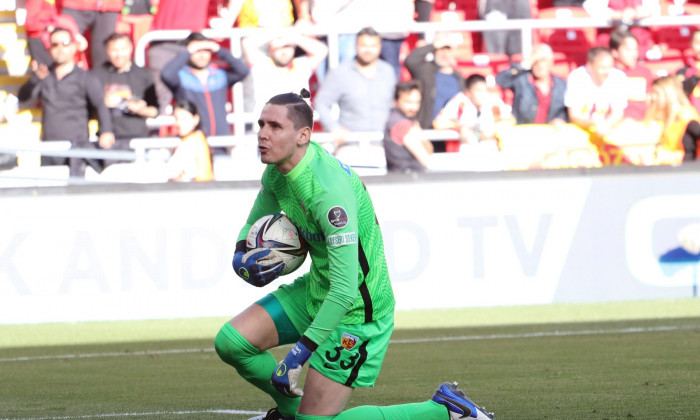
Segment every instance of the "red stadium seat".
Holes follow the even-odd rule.
[[[664,51],[662,56],[657,59],[652,59],[646,58],[643,62],[644,65],[651,70],[656,78],[675,74],[680,69],[685,65],[685,61],[683,52],[674,49]]]
[[[694,31],[699,28],[692,26],[676,26],[672,27],[650,27],[654,41],[662,50],[671,49],[681,50],[682,51],[690,46],[690,39]],[[700,5],[692,4],[684,4],[684,15],[700,15]],[[661,9],[662,15],[669,15],[670,7],[673,7],[673,3],[665,2],[661,2]]]
[[[568,58],[571,65],[581,65],[585,63],[588,50],[594,45],[597,33],[596,28],[548,29],[544,28],[536,31],[540,42],[544,42],[550,45],[554,51],[564,53]],[[540,10],[539,15],[539,19],[545,19],[570,20],[582,17],[590,17],[583,8],[577,7],[554,7]]]

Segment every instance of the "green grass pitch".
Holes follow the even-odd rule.
[[[496,413],[496,419],[700,419],[700,299],[637,302],[424,311],[397,313],[397,327],[376,387],[356,390],[349,405],[387,405],[427,400],[441,381],[458,381],[472,399]],[[163,419],[245,419],[271,407],[272,401],[239,378],[234,370],[220,361],[212,348],[213,337],[226,318],[26,325],[0,325],[0,419],[81,419],[104,418]],[[280,359],[288,348],[272,352]]]

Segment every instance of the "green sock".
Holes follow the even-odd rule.
[[[315,416],[296,414],[296,420],[357,420],[357,419],[370,420],[449,420],[449,413],[446,407],[431,400],[429,401],[390,406],[361,406],[352,408],[342,412],[334,417]]]
[[[246,340],[228,321],[220,330],[214,342],[216,351],[222,360],[235,368],[244,379],[273,398],[281,414],[290,417],[295,416],[300,402],[300,398],[290,398],[278,392],[270,383],[270,379],[277,365],[277,361],[269,351],[260,351]]]

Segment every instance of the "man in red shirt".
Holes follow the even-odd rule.
[[[639,121],[643,120],[646,110],[646,97],[654,77],[651,71],[638,60],[639,56],[639,45],[637,39],[631,32],[619,29],[611,33],[609,42],[609,46],[615,63],[615,67],[623,71],[627,76],[627,84],[626,88],[628,105],[624,112],[624,117]]]

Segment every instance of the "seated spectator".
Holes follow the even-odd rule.
[[[464,78],[458,71],[453,49],[458,45],[461,39],[461,34],[438,33],[435,38],[433,43],[416,48],[406,57],[404,64],[414,80],[420,81],[422,88],[422,96],[421,105],[418,116],[418,120],[422,128],[427,129],[432,128],[434,119],[449,100],[462,91],[464,84]],[[435,151],[444,151],[444,142],[434,143]]]
[[[692,55],[686,58],[687,65],[677,71],[676,74],[682,82],[683,89],[692,104],[699,113],[700,111],[700,87],[698,86],[700,82],[700,30],[697,30],[692,33],[690,48],[692,52]]]
[[[694,161],[698,156],[698,141],[700,137],[700,117],[695,109],[690,103],[683,91],[680,81],[674,77],[670,76],[655,80],[652,85],[650,93],[650,102],[646,118],[650,121],[657,121],[662,123],[663,127],[656,151],[656,164],[668,164],[677,165],[683,162]]]
[[[497,146],[496,129],[496,123],[511,118],[511,109],[497,95],[489,91],[485,77],[479,74],[473,74],[466,79],[464,91],[457,94],[449,101],[434,120],[433,125],[434,129],[453,129],[459,131],[461,145],[475,145],[481,143],[491,143]]]
[[[200,33],[195,32],[189,35],[186,40],[187,50],[180,53],[164,67],[161,76],[164,83],[171,89],[176,100],[186,99],[196,104],[201,118],[202,130],[205,135],[210,136],[231,134],[230,126],[227,121],[226,104],[230,87],[248,75],[249,69],[243,61],[233,57],[230,51],[220,47],[218,43],[210,40]],[[228,65],[226,71],[211,64],[213,53]],[[226,150],[220,149],[214,151],[222,154]]]
[[[513,91],[513,114],[517,124],[553,124],[558,125],[564,123],[568,120],[567,112],[564,102],[564,96],[566,89],[566,82],[559,77],[552,74],[552,69],[554,62],[554,55],[551,48],[546,44],[537,44],[533,48],[529,58],[523,60],[518,64],[514,64],[510,69],[500,72],[496,77],[496,83],[504,89],[509,89]]]
[[[173,112],[175,119],[175,126],[182,141],[168,161],[165,168],[169,181],[213,181],[212,159],[207,140],[201,129],[201,120],[196,105],[192,102],[182,99],[175,104]]]
[[[615,62],[615,67],[625,73],[627,77],[627,106],[624,112],[624,117],[639,121],[643,120],[646,110],[646,101],[647,93],[654,78],[652,72],[639,61],[639,52],[637,39],[631,32],[619,29],[611,33],[609,44],[610,49]]]
[[[252,104],[249,108],[255,115],[259,116],[263,106],[271,97],[282,92],[298,92],[303,88],[309,90],[309,81],[320,62],[326,58],[328,50],[325,44],[304,34],[284,37],[247,37],[242,40],[243,51],[245,60],[250,67],[250,74],[245,83],[251,84],[253,93],[245,96],[252,99]],[[295,56],[296,46],[307,54],[301,56]],[[266,51],[261,50],[266,45]]]
[[[348,134],[353,131],[383,131],[391,108],[396,78],[392,67],[379,58],[381,47],[380,35],[373,28],[364,28],[357,33],[357,54],[355,59],[343,62],[336,68],[330,71],[321,85],[315,98],[316,108],[319,114],[319,118],[324,130],[333,134],[334,140],[339,147],[346,143]],[[335,104],[339,107],[339,115],[336,119],[332,110]]]
[[[609,49],[604,47],[594,47],[588,51],[586,64],[575,69],[571,72],[567,80],[567,88],[564,101],[567,107],[570,121],[592,134],[596,140],[610,132],[614,126],[622,120],[627,103],[625,88],[627,76],[620,70],[614,68],[614,60]]]
[[[50,66],[53,61],[50,52],[50,35],[53,30],[58,27],[62,27],[68,29],[77,43],[78,49],[81,52],[86,50],[88,46],[88,42],[82,35],[75,20],[70,16],[59,14],[56,8],[55,2],[44,0],[27,0],[25,6],[27,15],[25,25],[27,40],[27,45],[31,58],[39,64]],[[87,68],[86,63],[84,68]]]
[[[394,107],[390,112],[384,133],[383,143],[388,171],[405,173],[416,172],[423,172],[427,169],[429,156],[433,151],[432,143],[424,135],[417,121],[417,116],[421,100],[421,91],[419,81],[406,81],[396,84],[394,99]]]
[[[129,144],[131,139],[137,137],[147,137],[149,132],[146,122],[146,118],[155,118],[158,114],[158,106],[153,79],[150,70],[139,67],[132,62],[133,45],[130,37],[125,34],[114,33],[105,40],[105,50],[109,60],[93,71],[104,87],[105,103],[110,112],[114,135],[113,143],[100,143],[100,148],[115,150],[130,150]]]
[[[76,65],[75,56],[77,45],[69,30],[60,27],[53,30],[50,36],[51,46],[50,50],[53,62],[51,67],[33,62],[33,74],[19,90],[19,99],[23,107],[34,107],[40,100],[42,111],[42,137],[44,141],[60,140],[70,141],[73,148],[94,148],[95,144],[90,142],[89,125],[89,116],[92,109],[96,111],[99,127],[99,143],[105,144],[114,142],[111,119],[104,101],[104,92],[99,80],[91,73],[84,70]],[[86,158],[70,158],[42,156],[42,165],[70,165],[70,176],[83,177],[88,164],[98,172],[103,168],[97,160]]]

